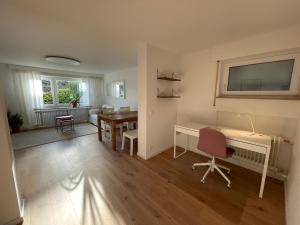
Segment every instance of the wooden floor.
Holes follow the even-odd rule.
[[[223,180],[215,173],[209,175],[205,184],[201,184],[200,181],[204,168],[191,171],[191,164],[205,159],[195,153],[189,153],[176,160],[171,160],[171,152],[167,151],[147,161],[130,157],[127,152],[114,152],[109,149],[109,145],[98,142],[97,133],[71,140],[67,140],[27,149],[16,152],[16,163],[17,173],[21,190],[27,201],[25,212],[25,225],[69,225],[132,224],[151,225],[158,224],[195,225],[199,224],[210,225],[245,224],[251,225],[270,224],[284,224],[284,211],[283,184],[271,179],[267,180],[264,200],[258,199],[259,175],[244,169],[230,165],[232,169],[232,190],[228,190]]]

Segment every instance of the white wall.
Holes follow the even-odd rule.
[[[148,63],[149,58],[148,45],[145,43],[139,43],[138,48],[138,55],[137,59],[138,63],[138,115],[138,154],[142,159],[147,159],[147,151],[149,144],[149,131],[148,126],[149,128],[148,112],[149,110],[148,105],[148,93],[147,95],[148,89],[148,67],[149,61]]]
[[[239,118],[235,115],[240,112],[253,113],[256,130],[260,132],[284,136],[294,140],[297,128],[297,121],[300,110],[300,101],[286,100],[273,100],[229,99],[217,99],[216,107],[213,107],[213,102],[216,68],[216,61],[269,52],[300,47],[300,27],[295,27],[284,30],[254,36],[244,39],[224,44],[194,53],[183,55],[181,63],[181,68],[184,74],[183,83],[183,93],[178,105],[178,114],[177,119],[179,122],[188,121],[197,121],[205,123],[223,125],[243,129],[251,129],[249,122],[246,118]],[[299,153],[297,158],[292,151],[299,151],[299,147],[292,150],[292,146],[284,144],[279,159],[279,164],[282,169],[287,170],[290,164],[290,155],[292,152],[293,164],[290,173],[287,192],[287,215],[291,214],[291,219],[289,224],[296,224],[297,219],[300,220],[299,215],[295,212],[300,211],[299,200],[291,200],[299,197]],[[195,149],[197,140],[195,138],[191,143],[190,148]]]
[[[149,158],[172,146],[173,144],[173,129],[176,121],[177,109],[177,99],[163,99],[157,98],[157,87],[161,90],[167,89],[171,90],[174,85],[174,83],[166,81],[157,80],[157,69],[164,71],[170,71],[178,73],[179,71],[179,57],[176,55],[164,50],[148,45],[144,43],[139,46],[138,56],[139,68],[138,80],[139,92],[139,146],[138,155],[145,159]]]
[[[286,214],[287,224],[290,225],[298,225],[300,220],[299,209],[300,211],[300,188],[299,190],[300,184],[300,117],[298,120],[298,126],[296,138],[296,142],[294,147],[292,156],[291,165],[289,176],[287,180],[285,188],[286,198]]]
[[[4,97],[6,104],[7,109],[10,111],[15,111],[16,109],[16,107],[14,103],[15,95],[15,93],[13,87],[12,76],[10,76],[10,70],[8,65],[6,64],[0,64],[0,81],[3,91]]]
[[[178,109],[178,121],[197,121],[205,123],[216,124],[243,129],[251,129],[248,118],[237,118],[236,113],[245,112],[253,114],[254,123],[257,131],[260,132],[283,136],[293,140],[296,132],[296,122],[300,106],[299,101],[274,100],[229,99],[217,99],[216,107],[213,107],[213,100],[216,69],[216,61],[221,60],[263,53],[298,47],[300,46],[300,40],[295,37],[300,35],[300,27],[254,36],[245,39],[217,46],[201,51],[185,55],[182,58],[181,64],[184,75],[183,84],[183,97],[180,99]],[[291,150],[291,146],[284,144],[282,153],[279,158],[279,165],[284,171],[288,170]],[[196,140],[193,140],[191,148],[195,148]]]
[[[110,82],[124,80],[125,82],[125,99],[116,98],[108,96],[106,96],[106,92],[105,91],[104,103],[113,106],[117,108],[124,106],[130,106],[132,110],[137,110],[137,69],[135,66],[134,68],[130,68],[110,73],[104,75],[104,84],[105,90],[108,83],[109,84]]]
[[[0,90],[0,147],[1,145],[0,152],[0,224],[5,224],[8,222],[15,220],[20,222],[20,212],[17,194],[17,189],[15,184],[14,173],[14,157],[13,157],[11,144],[6,115],[6,108],[4,102],[3,96],[3,92],[4,91]],[[0,84],[1,89],[4,87]]]

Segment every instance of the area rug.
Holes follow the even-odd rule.
[[[62,133],[59,131],[57,132],[55,128],[51,128],[35,130],[23,132],[15,134],[12,135],[12,140],[13,148],[16,150],[35,146],[54,142],[67,139],[70,139],[81,136],[97,133],[97,127],[89,123],[85,123],[81,124],[76,124],[74,128],[75,128],[74,131],[70,131]]]

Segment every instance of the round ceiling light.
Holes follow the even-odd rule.
[[[77,66],[78,66],[82,63],[78,60],[73,58],[58,56],[47,56],[45,57],[46,61],[47,61],[58,64],[64,65]]]

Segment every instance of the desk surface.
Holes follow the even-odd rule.
[[[132,111],[128,112],[116,112],[109,114],[98,114],[99,117],[103,120],[118,121],[120,120],[133,119],[138,117],[138,112],[136,111]]]
[[[208,127],[219,130],[219,131],[223,133],[226,137],[227,138],[235,140],[244,141],[248,143],[254,144],[258,144],[263,146],[270,147],[271,145],[271,137],[267,135],[257,134],[256,133],[252,135],[252,133],[248,131],[239,130],[230,128],[222,127],[218,127],[211,125],[207,125],[199,123],[192,122],[189,122],[185,123],[177,123],[176,126],[179,127],[190,130],[190,131],[199,132],[199,130],[203,128]]]

